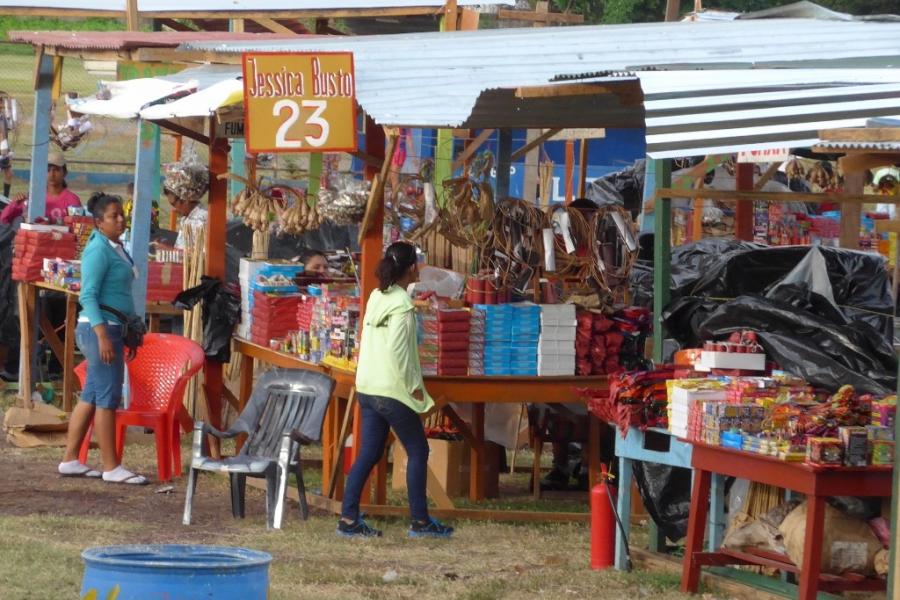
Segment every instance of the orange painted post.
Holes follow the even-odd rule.
[[[180,134],[174,137],[174,150],[173,155],[174,161],[180,161],[182,156],[183,138]],[[175,230],[177,226],[177,215],[170,207],[169,216],[169,230]]]
[[[753,237],[753,202],[749,200],[742,200],[737,202],[735,214],[735,236],[737,240],[752,241]],[[753,185],[754,165],[749,163],[736,163],[736,189],[740,191],[753,191]]]
[[[215,123],[210,120],[209,133],[210,137],[209,160],[209,206],[206,257],[206,275],[224,280],[225,274],[226,217],[227,201],[227,180],[219,179],[219,175],[227,173],[229,147],[226,139],[215,139]],[[204,369],[204,376],[207,407],[211,424],[217,428],[221,428],[221,412],[223,389],[223,364],[216,362],[206,361]],[[214,445],[211,441],[211,453]]]
[[[564,168],[565,190],[565,204],[567,205],[571,203],[574,197],[574,188],[573,183],[574,173],[575,151],[574,140],[567,140],[565,147],[565,163]]]

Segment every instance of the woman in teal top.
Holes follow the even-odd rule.
[[[88,208],[94,218],[95,229],[82,255],[81,268],[82,281],[80,297],[82,308],[76,329],[76,341],[88,364],[86,381],[79,401],[70,417],[65,455],[58,468],[62,476],[101,477],[101,473],[78,461],[78,452],[92,418],[100,447],[104,481],[140,485],[148,483],[147,479],[124,468],[117,459],[115,445],[115,415],[121,401],[124,378],[125,351],[122,337],[123,325],[115,315],[100,308],[105,305],[129,316],[135,313],[132,294],[134,263],[119,241],[126,225],[121,198],[97,192],[88,200]]]

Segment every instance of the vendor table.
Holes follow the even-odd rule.
[[[635,462],[649,462],[689,469],[691,468],[692,448],[690,444],[677,439],[669,430],[653,428],[642,431],[634,427],[629,427],[624,438],[617,432],[615,447],[615,453],[619,461],[619,473],[617,511],[620,516],[622,527],[616,529],[615,567],[618,570],[627,570],[626,552],[630,527],[631,501],[631,491],[633,476],[633,467]],[[715,474],[712,478],[709,524],[712,530],[709,540],[709,550],[713,551],[718,547],[724,535],[725,524],[724,515],[724,479],[722,475]],[[655,531],[651,531],[650,550],[656,552],[664,550],[665,536],[659,537]]]
[[[41,281],[19,283],[19,315],[21,332],[33,331],[35,315],[37,315],[37,325],[63,369],[63,409],[70,413],[74,405],[74,395],[77,378],[74,373],[75,361],[75,331],[78,315],[78,292],[61,288]],[[46,315],[36,310],[38,290],[58,292],[65,295],[66,301],[65,335],[62,341]],[[149,331],[158,332],[160,317],[164,315],[179,316],[184,312],[165,302],[147,302],[146,309],[150,324]],[[30,394],[26,394],[32,385],[31,361],[25,361],[19,380],[21,394],[29,396],[23,399],[27,405],[30,400]],[[23,356],[33,356],[35,339],[28,335],[20,335],[20,351]]]
[[[518,377],[514,376],[490,377],[459,377],[425,376],[425,384],[430,394],[450,418],[470,444],[470,476],[469,497],[473,502],[485,499],[484,469],[485,453],[484,422],[485,406],[490,403],[574,403],[582,401],[577,388],[605,389],[607,385],[606,377]],[[251,394],[253,382],[253,358],[277,367],[312,369],[327,373],[336,379],[335,399],[328,410],[323,428],[323,490],[329,489],[331,468],[335,465],[332,456],[335,445],[339,443],[340,417],[352,393],[355,376],[353,372],[317,365],[236,337],[232,348],[251,360],[242,361],[240,379],[239,406],[243,407]],[[591,414],[590,418],[589,469],[592,484],[599,481],[601,422]],[[464,422],[448,405],[452,402],[473,404],[471,424]],[[376,486],[376,496],[381,503],[386,495],[386,477],[382,469],[373,475]],[[367,505],[365,509],[374,515],[377,505]],[[587,518],[585,513],[578,518]]]
[[[798,600],[816,600],[817,590],[834,592],[855,590],[868,591],[883,590],[886,586],[884,580],[870,579],[851,579],[828,575],[820,575],[820,560],[822,548],[826,497],[838,496],[891,497],[893,470],[889,467],[843,468],[816,467],[803,463],[789,463],[772,457],[694,442],[691,463],[695,471],[681,588],[684,592],[697,592],[701,566],[751,565],[772,567],[797,574],[799,581]],[[807,515],[803,562],[799,568],[786,557],[780,554],[743,552],[721,548],[717,551],[702,552],[712,477],[713,473],[741,478],[798,492],[807,495]]]

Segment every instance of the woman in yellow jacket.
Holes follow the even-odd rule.
[[[366,305],[356,380],[356,390],[361,412],[360,452],[348,476],[337,534],[348,537],[380,537],[382,533],[364,522],[359,513],[360,493],[371,471],[383,455],[388,434],[391,427],[407,452],[407,487],[411,516],[409,537],[449,537],[454,530],[430,517],[427,510],[426,493],[427,462],[429,450],[420,415],[429,411],[435,404],[424,387],[417,347],[415,310],[405,288],[418,279],[416,247],[404,242],[397,242],[388,247],[377,269],[379,289],[373,291]]]

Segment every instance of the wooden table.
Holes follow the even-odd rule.
[[[485,453],[484,423],[485,405],[491,403],[523,403],[528,402],[553,404],[582,402],[576,388],[606,389],[607,377],[455,377],[425,376],[425,385],[431,395],[459,429],[470,445],[470,476],[469,497],[473,502],[485,499],[484,469]],[[233,349],[251,360],[242,360],[240,376],[239,407],[245,405],[252,391],[254,359],[282,368],[305,368],[327,373],[336,380],[335,397],[326,414],[322,437],[323,455],[323,491],[331,486],[331,475],[341,440],[342,418],[353,389],[355,373],[311,363],[243,339],[234,338]],[[456,509],[445,496],[439,503],[439,510],[433,511],[436,516],[476,518],[507,518],[519,516],[525,519],[543,516],[555,520],[587,520],[587,513],[542,513],[523,511],[481,511]],[[371,514],[400,514],[406,508],[386,505],[386,458],[373,474],[376,502],[362,507]],[[600,478],[600,439],[603,424],[591,414],[590,418],[589,471],[592,484]],[[471,424],[465,423],[448,405],[452,402],[473,404]],[[338,511],[340,506],[331,498],[311,498],[311,503],[329,510]],[[337,500],[341,497],[342,472],[337,471]],[[358,433],[359,418],[354,418],[354,432]],[[434,487],[429,480],[429,492]]]
[[[815,600],[818,591],[868,591],[885,590],[885,580],[869,579],[854,580],[830,575],[820,575],[820,560],[822,549],[826,497],[838,496],[891,497],[893,471],[890,467],[848,468],[820,468],[801,463],[789,463],[771,457],[696,442],[692,442],[693,448],[691,463],[695,470],[681,588],[685,592],[697,592],[701,566],[751,565],[773,567],[786,572],[797,573],[799,579],[798,600]],[[799,568],[783,555],[734,551],[722,548],[714,552],[702,552],[710,492],[711,478],[714,473],[745,479],[779,487],[805,494],[807,499],[807,513],[803,563]]]
[[[35,317],[40,330],[63,369],[63,410],[70,413],[74,405],[74,394],[78,380],[74,373],[75,361],[75,329],[78,317],[78,292],[58,287],[42,281],[19,282],[18,302],[20,325],[20,352],[22,356],[33,357],[35,338],[25,333],[34,331]],[[57,292],[66,295],[66,314],[64,328],[64,340],[60,338],[48,317],[37,309],[38,290]],[[149,317],[150,325],[149,331],[158,332],[160,315],[180,316],[184,312],[165,302],[147,302],[146,313]],[[26,408],[31,406],[30,392],[33,384],[32,361],[28,360],[21,362],[19,377],[19,388]]]

